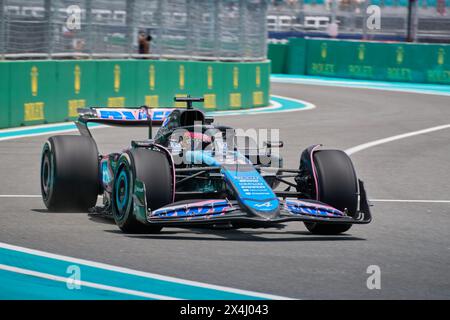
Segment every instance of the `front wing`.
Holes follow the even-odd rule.
[[[308,200],[286,200],[281,207],[279,213],[276,217],[268,218],[250,214],[239,207],[237,202],[231,202],[227,200],[218,199],[216,200],[210,200],[194,202],[184,204],[167,206],[157,210],[147,213],[147,223],[169,226],[204,225],[226,224],[262,227],[290,221],[314,222],[340,224],[365,224],[371,221],[370,212],[360,213],[358,218],[354,218],[347,215],[343,212],[319,202]]]

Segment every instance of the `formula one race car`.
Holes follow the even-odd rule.
[[[157,233],[164,227],[190,227],[204,225],[215,227],[272,227],[288,221],[303,221],[309,231],[315,234],[337,234],[349,230],[352,224],[366,224],[372,220],[363,182],[357,179],[351,160],[342,150],[322,150],[319,145],[312,146],[303,151],[300,156],[298,169],[287,169],[282,167],[282,159],[273,152],[284,145],[279,141],[266,141],[262,147],[249,148],[250,138],[236,136],[236,130],[225,126],[213,125],[214,119],[206,117],[202,111],[192,108],[192,103],[204,99],[187,97],[174,99],[187,104],[186,108],[165,109],[133,108],[93,108],[79,110],[80,116],[76,123],[81,135],[63,135],[50,137],[43,147],[41,167],[41,187],[43,200],[48,209],[54,211],[82,210],[112,216],[120,229],[127,233]],[[150,129],[148,139],[131,141],[131,147],[121,152],[104,155],[99,155],[96,144],[88,128],[88,122],[121,126],[146,126]],[[162,124],[157,133],[152,139],[152,127],[156,124]],[[103,195],[103,206],[96,206],[98,195]],[[244,141],[244,149],[239,143],[240,139]]]

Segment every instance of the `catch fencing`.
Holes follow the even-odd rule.
[[[267,35],[266,24],[267,0],[35,0],[0,0],[0,56],[7,59],[28,58],[71,58],[78,57],[124,58],[137,57],[200,60],[255,61],[265,59],[267,48]],[[139,37],[141,33],[146,38],[150,35],[149,50],[139,51]]]

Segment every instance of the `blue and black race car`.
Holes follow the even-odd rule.
[[[63,135],[50,137],[43,147],[41,166],[41,186],[43,201],[50,211],[70,211],[79,210],[112,216],[120,229],[127,233],[157,233],[164,227],[189,227],[203,225],[222,227],[272,227],[288,221],[303,221],[310,232],[317,234],[336,234],[348,231],[352,224],[365,224],[371,222],[371,214],[363,182],[357,178],[352,162],[344,152],[339,150],[323,150],[320,145],[310,146],[299,155],[299,168],[287,169],[282,167],[282,159],[272,151],[283,146],[281,141],[266,141],[262,147],[249,148],[250,139],[237,136],[233,128],[214,124],[214,119],[206,117],[202,111],[192,108],[192,104],[203,98],[174,98],[187,104],[186,108],[169,109],[131,108],[93,108],[80,110],[80,116],[76,123],[81,135]],[[131,146],[123,152],[100,155],[88,127],[91,122],[102,124],[124,126],[145,126],[149,128],[149,138],[142,140],[131,141]],[[103,206],[96,206],[98,195],[103,195]],[[153,138],[152,128],[156,124],[162,124]],[[240,145],[239,140],[244,141],[244,146]]]

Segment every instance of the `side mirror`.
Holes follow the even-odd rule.
[[[205,124],[208,125],[212,124],[214,122],[214,118],[212,117],[205,117]]]

